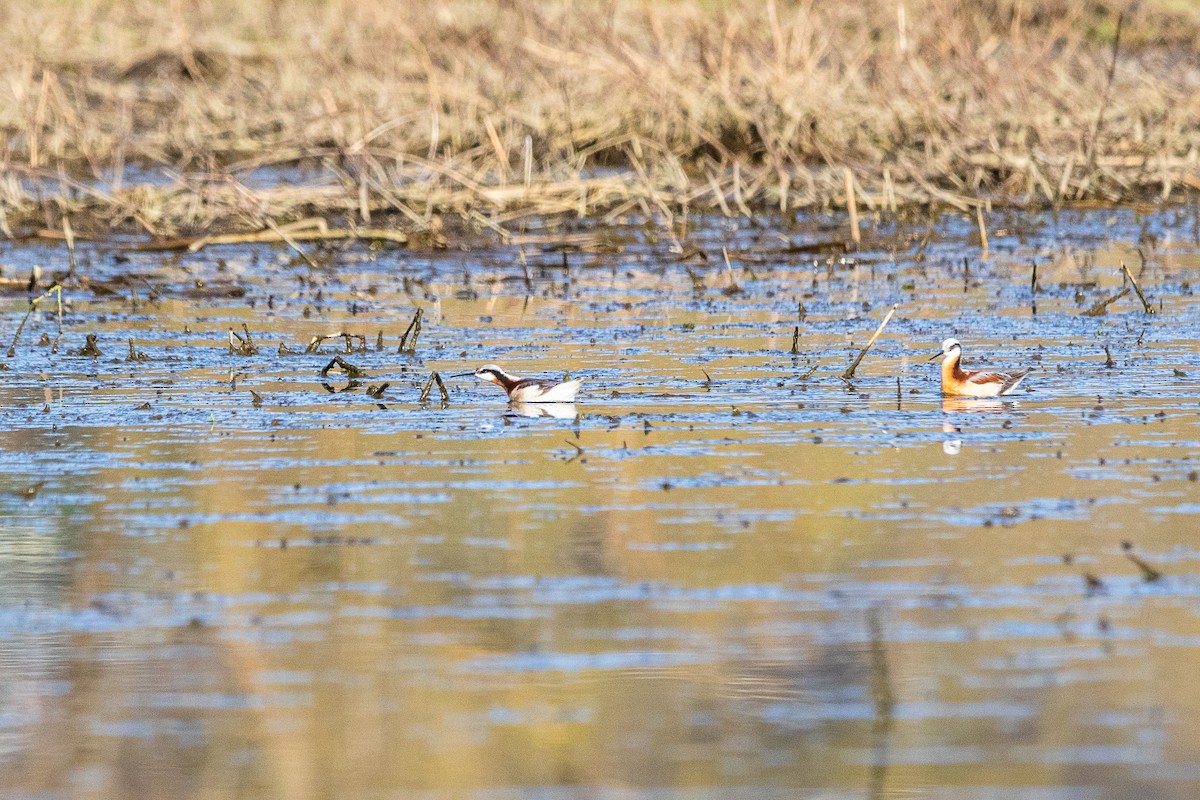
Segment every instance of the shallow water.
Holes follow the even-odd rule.
[[[0,793],[13,798],[678,798],[913,797],[1058,798],[1194,797],[1200,788],[1200,542],[1200,304],[1189,285],[1200,279],[1200,252],[1191,209],[1143,215],[1121,210],[991,220],[989,255],[982,260],[973,218],[885,226],[854,256],[806,247],[844,236],[839,220],[692,220],[691,241],[709,256],[680,261],[669,241],[634,219],[613,229],[527,230],[527,281],[515,246],[457,246],[445,251],[341,249],[316,271],[284,249],[223,247],[188,255],[120,251],[114,242],[84,245],[81,272],[99,282],[137,273],[137,297],[68,288],[60,353],[38,341],[57,332],[53,301],[29,319],[0,389]],[[417,402],[429,372],[456,373],[489,360],[520,373],[589,376],[576,408],[527,416],[508,408],[496,386],[453,379],[450,405]],[[942,402],[929,355],[947,335],[964,341],[967,365],[1035,369],[1011,401]],[[359,386],[317,373],[342,347],[336,339],[312,355],[276,353],[341,330],[366,337],[368,350],[341,355],[370,374]],[[64,249],[7,244],[0,251],[5,276],[66,269]],[[1123,258],[1161,313],[1147,316],[1131,294],[1095,318],[1080,312],[1120,288]],[[901,306],[850,384],[838,377],[894,302]],[[427,309],[416,356],[395,354],[415,304]],[[23,293],[7,298],[1,326],[7,343],[28,306]],[[227,331],[247,323],[260,353],[230,355]],[[101,358],[76,356],[87,332],[98,334]],[[799,355],[788,354],[801,302]],[[128,362],[130,335],[149,360]],[[1039,262],[1040,291],[1031,293],[1031,261]],[[388,382],[378,401],[363,390]]]

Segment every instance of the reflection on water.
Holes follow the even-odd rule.
[[[948,435],[943,441],[943,452],[948,455],[958,455],[961,451],[962,446],[961,429],[957,426],[947,421],[943,421],[942,426],[943,433]],[[943,406],[945,411],[945,402]]]
[[[575,419],[579,414],[575,403],[535,403],[511,402],[510,407],[513,412],[523,417],[548,417],[560,419]]]
[[[638,224],[615,232],[580,230],[570,250],[549,248],[529,259],[530,292],[514,247],[434,252],[341,250],[319,271],[281,249],[227,249],[170,258],[97,246],[83,254],[96,283],[134,272],[156,289],[157,301],[71,290],[63,351],[54,356],[39,338],[56,331],[54,314],[32,315],[0,388],[0,792],[15,798],[792,798],[797,797],[1190,798],[1200,789],[1200,706],[1190,676],[1200,655],[1198,304],[1192,290],[1200,264],[1187,216],[1110,213],[1005,222],[984,262],[968,242],[974,218],[901,227],[852,261],[817,257],[801,246],[828,236],[819,218],[775,231],[719,218],[691,228],[714,268],[682,262]],[[1045,283],[1030,313],[1029,259],[1103,265],[1111,247],[1155,241],[1140,283],[1164,309],[1150,318],[1122,300],[1104,318],[1080,316],[1104,289]],[[576,408],[506,408],[487,387],[450,385],[449,405],[418,400],[426,379],[494,359],[526,374],[556,374],[564,363],[597,378]],[[936,366],[909,357],[954,334],[991,363],[1040,364],[1020,401],[942,400]],[[15,275],[60,259],[58,250],[7,245],[0,258]],[[849,385],[838,378],[893,301],[901,307]],[[417,303],[427,310],[416,356],[394,352]],[[188,291],[233,280],[247,297],[195,300]],[[370,346],[332,340],[317,354],[302,353],[311,337],[346,330]],[[230,354],[227,332],[248,324],[258,352]],[[319,372],[336,353],[366,373],[352,380]],[[98,333],[101,358],[76,356],[86,333]],[[3,320],[14,331],[28,303],[14,296]],[[739,290],[731,291],[720,247],[727,247]],[[125,361],[129,337],[148,360]]]
[[[942,397],[942,409],[945,414],[958,413],[988,413],[1000,411],[1009,408],[1019,408],[1019,401],[1008,399],[947,396]]]
[[[1019,402],[1012,399],[942,396],[942,410],[945,415],[960,414],[992,413],[1019,408]],[[942,432],[947,434],[942,443],[943,452],[948,455],[958,455],[962,448],[962,427],[945,418],[942,423]]]

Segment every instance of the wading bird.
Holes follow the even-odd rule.
[[[1011,393],[1028,373],[1030,369],[1024,369],[1010,374],[984,371],[964,371],[960,365],[962,350],[961,345],[956,339],[948,338],[943,343],[940,351],[931,356],[930,361],[941,357],[941,388],[944,395],[975,397],[995,397]]]
[[[561,382],[549,379],[527,378],[522,379],[508,373],[496,364],[487,364],[472,372],[460,373],[450,377],[459,377],[474,376],[501,386],[506,392],[513,403],[570,403],[574,401],[578,390],[584,379],[579,378]]]

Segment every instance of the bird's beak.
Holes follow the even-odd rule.
[[[474,376],[476,372],[472,371],[460,373],[450,375],[447,377],[454,378],[458,378],[463,377]]]
[[[943,350],[939,350],[939,351],[935,353],[926,360],[928,361],[932,361],[943,356],[944,356],[945,352]]]

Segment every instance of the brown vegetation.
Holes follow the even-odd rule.
[[[1041,206],[1080,201],[1179,200],[1200,186],[1200,9],[1176,0],[1149,0],[1128,11],[1082,0],[957,2],[950,0],[865,0],[858,2],[564,0],[546,3],[364,0],[45,1],[27,7],[3,0],[0,124],[0,226],[60,228],[67,215],[81,234],[121,229],[164,235],[232,227],[264,228],[315,213],[365,223],[379,216],[428,232],[447,211],[496,232],[524,214],[650,211],[671,220],[686,208],[741,213],[757,207],[844,207],[849,185],[866,210],[927,203],[965,208],[982,201]],[[312,185],[255,184],[256,168],[304,167]]]

